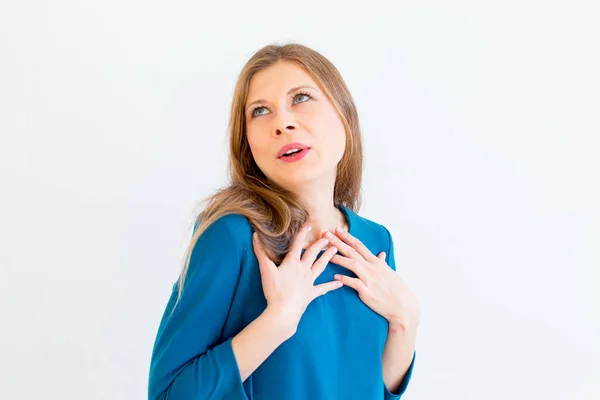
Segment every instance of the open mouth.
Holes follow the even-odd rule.
[[[301,149],[296,149],[298,150],[294,150],[289,153],[283,154],[282,157],[288,157],[301,152],[302,151],[304,150]]]
[[[299,160],[303,158],[310,150],[310,148],[306,148],[304,149],[294,150],[279,157],[279,159],[287,162],[291,162]]]

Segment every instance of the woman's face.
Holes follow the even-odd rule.
[[[335,183],[336,168],[344,153],[345,145],[345,131],[341,120],[332,104],[309,75],[296,62],[280,61],[257,73],[251,78],[245,112],[247,136],[255,162],[268,179],[289,190],[297,190],[311,183]],[[306,146],[310,149],[289,158],[279,155],[285,145],[299,143],[295,148]]]

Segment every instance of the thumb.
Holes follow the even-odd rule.
[[[261,275],[265,273],[271,274],[275,274],[277,272],[277,268],[274,263],[270,260],[265,252],[256,232],[252,233],[252,240],[253,248],[257,258]]]
[[[386,255],[386,253],[385,252],[381,252],[377,257],[382,260],[385,261]]]

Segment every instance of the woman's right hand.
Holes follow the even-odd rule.
[[[252,239],[254,251],[258,260],[263,290],[267,303],[267,308],[275,311],[282,315],[294,333],[308,304],[317,297],[342,286],[341,282],[335,281],[314,285],[314,281],[325,269],[329,261],[337,253],[337,247],[331,246],[316,260],[319,252],[329,243],[329,239],[323,238],[317,240],[302,253],[303,246],[311,225],[305,224],[295,236],[289,251],[278,268],[268,256],[267,256],[255,232]]]

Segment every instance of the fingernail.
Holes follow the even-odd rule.
[[[339,288],[339,287],[343,286],[343,283],[341,281],[337,281],[339,282],[336,282],[334,286]]]
[[[310,231],[312,228],[311,224],[310,226],[309,224],[306,229],[308,230],[306,231]]]
[[[338,233],[344,233],[344,229],[341,227],[337,227],[336,229]]]
[[[326,237],[330,239],[334,238],[333,237],[333,234],[331,232],[327,231],[325,234]]]
[[[255,231],[252,235],[252,240],[255,241],[256,241],[257,235]]]

